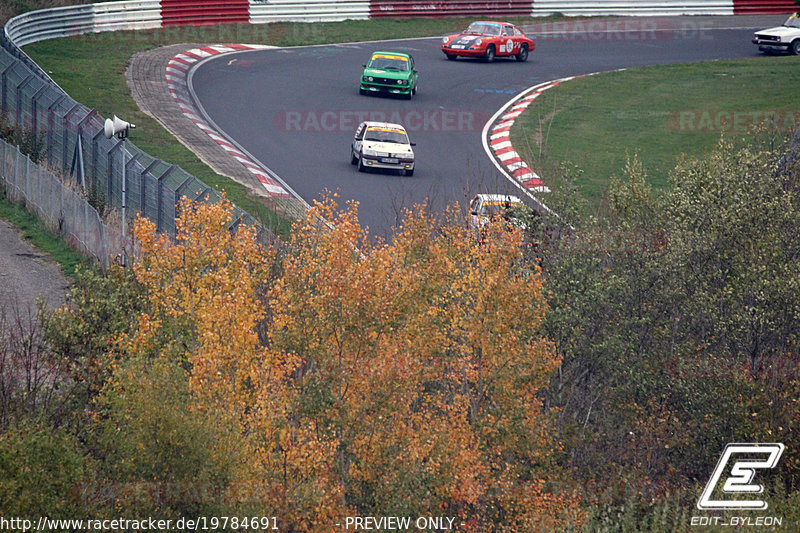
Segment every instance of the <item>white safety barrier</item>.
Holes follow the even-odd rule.
[[[570,16],[609,15],[663,16],[674,15],[734,15],[734,0],[610,0],[600,1],[578,0],[534,0],[533,16],[545,16],[557,13]]]
[[[43,40],[104,31],[152,29],[161,27],[161,7],[159,0],[129,0],[125,1],[80,5],[33,11],[12,18],[4,28],[6,39],[21,47]]]

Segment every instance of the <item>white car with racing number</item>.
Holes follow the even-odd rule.
[[[415,169],[415,157],[412,147],[415,143],[410,142],[406,130],[402,125],[390,123],[365,121],[361,123],[357,129],[351,147],[351,164],[356,165],[361,173],[371,168],[402,171],[406,176],[412,176]]]

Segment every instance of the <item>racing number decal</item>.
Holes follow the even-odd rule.
[[[516,43],[511,39],[509,39],[506,44],[506,49],[509,54],[513,50]]]

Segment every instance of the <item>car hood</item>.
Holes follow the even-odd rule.
[[[363,141],[363,148],[400,157],[413,157],[414,155],[413,151],[410,146],[396,143],[392,143],[369,141]]]
[[[762,30],[755,32],[757,34],[773,35],[782,37],[785,36],[797,35],[800,34],[800,28],[796,28],[784,26],[780,26]]]
[[[408,71],[384,70],[380,69],[365,68],[363,76],[367,76],[380,77],[392,79],[408,79],[410,76],[410,72]]]
[[[459,34],[450,37],[450,45],[458,44],[459,45],[470,46],[474,44],[479,38],[485,41],[492,38],[489,36],[470,34]]]

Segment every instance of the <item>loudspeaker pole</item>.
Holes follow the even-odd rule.
[[[122,140],[122,185],[121,190],[122,196],[121,200],[122,214],[122,231],[123,247],[121,257],[121,263],[123,267],[126,266],[126,246],[127,242],[126,233],[127,184],[127,145],[126,141],[129,133],[129,130],[135,128],[135,125],[122,120],[115,115],[113,119],[106,119],[104,126],[105,137],[110,138],[115,135]]]
[[[126,234],[126,223],[127,193],[126,189],[127,179],[126,172],[127,174],[127,148],[126,137],[122,137],[122,188],[121,192],[122,196],[121,200],[122,208],[122,229],[123,245],[121,261],[124,268],[126,265],[126,247],[127,243]]]

